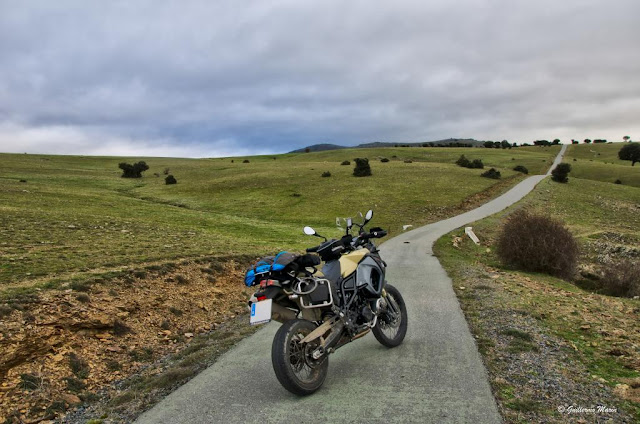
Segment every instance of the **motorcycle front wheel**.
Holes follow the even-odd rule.
[[[401,344],[405,337],[408,325],[406,305],[402,296],[398,290],[393,286],[388,283],[385,287],[386,294],[387,308],[378,318],[376,324],[372,330],[375,337],[382,345],[389,347],[395,347]]]
[[[310,321],[295,319],[286,322],[280,327],[274,338],[272,346],[272,363],[277,378],[283,387],[292,393],[302,396],[312,394],[321,387],[326,377],[328,368],[328,358],[324,357],[314,361],[310,354],[317,346],[317,342],[301,343],[302,339],[317,327]]]

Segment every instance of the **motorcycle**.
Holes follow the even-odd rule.
[[[355,224],[359,229],[355,237],[350,234],[354,224],[352,218],[347,218],[346,234],[339,239],[328,239],[320,235],[311,227],[304,227],[304,233],[325,239],[320,245],[306,249],[307,254],[299,255],[281,251],[277,256],[264,258],[246,273],[245,282],[248,286],[259,285],[258,291],[252,295],[249,304],[251,310],[250,323],[254,325],[274,320],[282,323],[272,342],[272,364],[277,378],[284,388],[297,395],[310,395],[322,386],[328,371],[329,355],[339,348],[372,332],[379,343],[391,348],[401,344],[406,334],[408,321],[405,303],[397,288],[387,283],[385,276],[386,264],[373,240],[387,235],[386,231],[378,227],[367,231],[365,227],[374,215],[369,209],[362,224]],[[317,267],[323,263],[320,271]]]

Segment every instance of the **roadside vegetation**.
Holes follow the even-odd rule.
[[[562,185],[545,178],[525,199],[503,212],[471,224],[482,243],[478,247],[458,229],[436,242],[435,252],[453,280],[453,285],[488,369],[493,390],[505,421],[510,423],[531,422],[573,422],[577,415],[559,411],[572,405],[586,407],[605,405],[619,411],[579,417],[583,419],[633,423],[640,419],[640,303],[631,283],[640,284],[636,271],[640,266],[640,188],[616,184],[603,174],[594,173],[589,180],[577,176],[608,167],[616,171],[621,179],[631,181],[636,170],[627,165],[607,163],[621,146],[601,144],[570,147],[569,153],[580,159],[572,164],[570,181]],[[544,265],[535,272],[527,271],[516,261],[501,260],[499,240],[506,237],[513,243],[528,236],[521,234],[504,234],[510,225],[525,224],[524,219],[531,214],[551,223],[548,231],[538,227],[533,231],[541,238],[528,254],[542,258]],[[596,148],[603,159],[595,165],[581,156]],[[568,258],[574,255],[573,238],[578,242],[577,268]],[[504,255],[516,255],[512,246],[502,246]],[[615,291],[615,281],[622,281],[627,289]],[[550,263],[541,256],[551,254],[558,258]],[[563,233],[562,238],[553,237],[558,233]],[[542,244],[555,240],[547,247]]]

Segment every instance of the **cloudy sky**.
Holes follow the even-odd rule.
[[[603,138],[618,142],[625,134],[640,139],[640,2],[636,0],[521,1],[517,0],[315,1],[63,1],[0,0],[0,152],[204,157],[279,152],[325,142],[349,145],[374,141],[409,142],[457,137],[524,142],[540,139]]]

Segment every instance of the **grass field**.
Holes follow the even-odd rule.
[[[405,224],[419,225],[446,215],[471,196],[491,188],[497,181],[480,177],[480,171],[457,167],[452,163],[463,153],[472,158],[482,158],[487,166],[498,166],[504,175],[502,185],[514,184],[520,176],[509,168],[522,163],[533,173],[545,171],[558,148],[478,149],[430,148],[398,148],[337,151],[240,158],[192,159],[144,158],[150,167],[141,179],[121,179],[118,162],[135,160],[112,157],[86,157],[0,154],[0,284],[42,282],[54,277],[63,278],[80,273],[107,271],[122,266],[203,255],[255,254],[284,249],[299,250],[318,241],[302,235],[301,226],[311,225],[326,236],[337,236],[336,217],[345,217],[372,208],[376,211],[375,223],[396,233]],[[351,176],[353,166],[340,166],[340,162],[367,155],[371,161],[373,176],[364,179]],[[163,172],[167,167],[178,180],[178,185],[165,185]],[[376,157],[390,157],[389,163],[380,163]],[[332,172],[330,178],[320,177],[324,171]]]
[[[442,238],[436,244],[436,253],[454,282],[454,287],[489,369],[495,394],[506,422],[565,422],[566,416],[561,415],[553,408],[564,401],[577,405],[614,402],[640,420],[640,397],[629,394],[640,380],[640,305],[637,299],[611,297],[585,290],[567,281],[541,274],[521,272],[503,267],[492,249],[502,222],[510,213],[519,208],[552,216],[563,220],[580,244],[582,265],[596,263],[604,245],[615,239],[612,252],[619,251],[619,244],[632,249],[640,245],[640,188],[589,179],[575,178],[573,170],[568,184],[555,183],[548,179],[544,180],[525,199],[503,212],[471,224],[482,241],[482,246],[474,246],[460,229]],[[540,382],[541,375],[561,386],[549,391]],[[619,145],[596,146],[605,158]],[[585,162],[581,156],[576,167],[584,173],[594,169],[592,163],[581,167]],[[572,149],[573,154],[583,154],[591,145]],[[625,169],[624,178],[637,169],[603,163]],[[624,389],[628,395],[612,400],[611,392],[620,394]],[[455,247],[452,243],[452,237],[459,237]]]
[[[618,152],[624,145],[624,143],[614,143],[612,144],[587,144],[573,145],[569,146],[565,158],[565,162],[570,163],[572,167],[570,177],[594,180],[612,183],[619,179],[623,185],[628,185],[636,187],[640,187],[640,166],[631,167],[631,162],[618,159]]]

